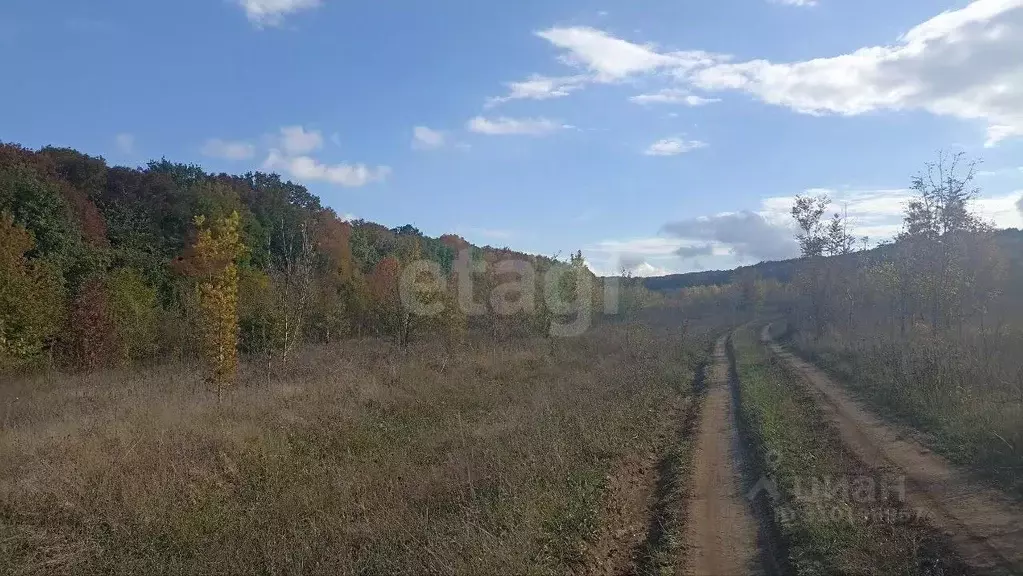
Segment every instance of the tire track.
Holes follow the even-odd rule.
[[[734,399],[730,389],[729,364],[726,349],[728,334],[716,341],[713,357],[706,380],[706,394],[697,429],[698,434],[693,457],[693,471],[684,539],[687,550],[686,575],[767,574],[758,547],[758,529],[756,520],[744,495],[741,462],[742,454]]]
[[[863,407],[822,371],[787,351],[769,337],[769,325],[762,330],[761,338],[776,356],[784,362],[812,388],[823,410],[838,430],[843,441],[864,464],[874,468],[893,467],[905,477],[905,498],[910,507],[926,512],[935,526],[944,530],[952,545],[971,568],[990,574],[1023,574],[1023,509],[998,491],[978,486],[965,474],[906,434],[887,424]]]

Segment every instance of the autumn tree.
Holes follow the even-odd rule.
[[[824,253],[830,256],[837,256],[851,253],[855,247],[856,239],[849,231],[849,225],[847,214],[835,212],[829,220],[824,232]]]
[[[589,270],[581,251],[571,254],[567,263],[555,262],[544,274],[543,309],[543,319],[547,326],[546,335],[577,335],[587,328],[592,319],[593,305],[592,293],[593,289],[592,274]]]
[[[740,310],[753,314],[757,313],[763,304],[765,295],[765,289],[763,280],[759,274],[752,269],[748,268],[743,270],[737,275],[736,284],[738,285],[739,305]]]
[[[18,366],[39,357],[57,333],[62,323],[64,308],[60,279],[53,268],[43,263],[27,261],[26,254],[33,249],[34,242],[30,233],[23,227],[16,224],[11,214],[0,212],[0,368]]]
[[[233,383],[237,374],[239,325],[238,318],[238,269],[237,260],[243,256],[245,249],[240,236],[240,217],[236,211],[229,216],[219,219],[210,226],[202,216],[196,217],[195,222],[198,232],[194,250],[201,277],[196,289],[200,311],[199,326],[203,353],[210,370],[210,379],[217,387],[219,397],[224,387]]]
[[[796,221],[799,230],[796,237],[799,243],[803,258],[810,258],[823,255],[827,242],[827,238],[824,232],[824,226],[822,222],[822,218],[830,203],[830,199],[825,195],[819,195],[814,197],[802,196],[797,196],[791,211],[792,216]]]
[[[269,274],[271,278],[274,297],[274,308],[279,324],[281,359],[285,365],[303,333],[313,293],[314,271],[315,265],[310,220],[300,224],[297,230],[289,230],[283,223],[278,230],[279,236],[276,249],[270,250]]]
[[[160,308],[156,289],[148,283],[140,271],[132,268],[118,268],[108,273],[104,282],[104,288],[107,295],[109,315],[116,332],[120,359],[125,363],[135,363],[154,356],[158,347]]]
[[[805,262],[794,280],[807,300],[807,306],[802,307],[802,319],[811,323],[815,335],[819,338],[836,313],[832,295],[843,284],[843,276],[850,270],[842,263],[832,260],[824,261],[823,256],[839,256],[852,252],[855,239],[848,231],[847,216],[836,212],[826,223],[824,217],[832,201],[826,194],[812,197],[798,195],[790,212],[798,227],[796,238]]]
[[[980,192],[974,184],[977,162],[967,160],[963,153],[953,154],[940,153],[937,161],[926,164],[924,171],[913,178],[911,188],[917,193],[906,209],[903,232],[899,236],[902,282],[912,287],[913,301],[922,305],[921,314],[932,327],[943,328],[962,325],[965,313],[973,308],[983,310],[986,290],[978,291],[971,288],[991,285],[1000,272],[993,260],[993,246],[989,227],[970,211],[969,204]]]
[[[333,211],[325,210],[317,216],[313,232],[313,246],[316,258],[315,275],[310,308],[310,329],[317,339],[327,343],[350,332],[356,320],[357,304],[352,301],[355,291],[355,277],[358,273],[351,250],[351,239],[352,227],[339,219]]]
[[[120,346],[115,324],[111,314],[107,293],[100,277],[93,277],[82,283],[70,306],[70,316],[67,328],[62,334],[64,353],[74,366],[89,370],[106,366],[112,363]]]
[[[396,257],[388,257],[379,261],[374,268],[368,278],[368,292],[372,299],[372,306],[374,321],[374,328],[378,333],[398,335],[402,324],[402,313],[399,290],[399,283],[401,272],[401,265]]]

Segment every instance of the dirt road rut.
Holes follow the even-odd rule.
[[[706,395],[699,423],[694,457],[687,527],[685,531],[687,558],[685,573],[693,575],[764,574],[758,553],[756,520],[744,495],[740,464],[741,456],[735,408],[729,388],[728,367],[726,352],[727,336],[722,336],[715,345],[713,363],[707,368]]]
[[[839,431],[843,440],[864,463],[875,468],[893,467],[905,476],[905,498],[911,507],[927,514],[935,525],[945,531],[951,543],[970,566],[984,574],[1023,574],[1023,508],[998,491],[978,486],[963,472],[954,468],[947,460],[933,453],[908,434],[882,421],[865,408],[822,371],[789,353],[769,337],[768,325],[760,335],[775,354],[806,380],[816,392],[822,407]]]

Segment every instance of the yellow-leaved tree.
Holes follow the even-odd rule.
[[[0,371],[9,368],[17,368],[42,356],[48,345],[58,333],[63,322],[65,312],[62,287],[58,273],[51,267],[41,262],[31,262],[26,256],[33,248],[35,244],[33,237],[25,228],[17,224],[9,213],[0,212]]]
[[[218,397],[222,395],[224,387],[233,384],[237,376],[239,327],[238,310],[238,285],[239,274],[237,262],[244,254],[246,249],[240,237],[240,215],[235,211],[230,216],[218,218],[211,226],[202,215],[195,217],[198,234],[194,247],[196,263],[201,275],[196,289],[199,307],[198,326],[202,353],[210,371],[209,380],[217,387]]]

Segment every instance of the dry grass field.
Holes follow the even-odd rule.
[[[586,565],[599,543],[610,478],[633,456],[665,448],[665,422],[676,417],[691,391],[694,372],[705,357],[711,330],[683,329],[681,319],[652,311],[652,322],[602,325],[575,339],[472,340],[456,353],[426,342],[405,352],[379,339],[305,348],[287,367],[269,374],[261,364],[243,364],[242,382],[219,403],[193,367],[179,364],[157,366],[142,372],[108,371],[82,375],[51,374],[2,384],[0,394],[0,572],[4,574],[382,574],[465,573],[548,574],[596,570]]]

